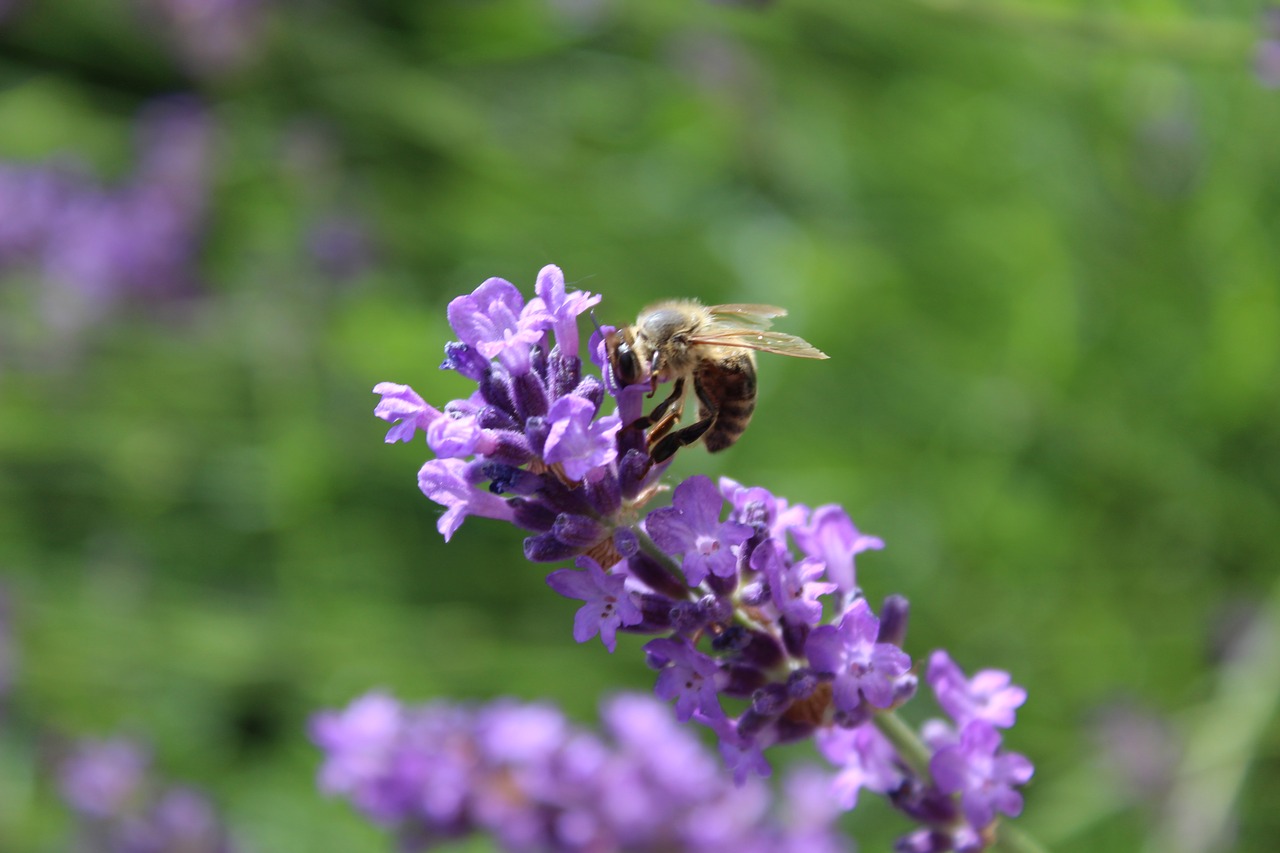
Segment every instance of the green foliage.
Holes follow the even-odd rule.
[[[44,0],[0,23],[0,157],[32,161],[72,152],[108,180],[126,167],[135,110],[158,94],[194,89],[213,107],[220,137],[201,298],[175,312],[138,304],[70,341],[43,328],[35,309],[40,282],[13,273],[0,285],[0,578],[13,602],[20,677],[0,733],[0,849],[56,850],[64,836],[48,778],[29,775],[42,739],[126,731],[152,738],[164,771],[207,787],[257,850],[384,850],[380,834],[314,791],[305,717],[379,685],[404,698],[550,697],[587,721],[605,691],[651,685],[634,637],[614,654],[570,639],[573,604],[552,594],[511,529],[474,518],[446,546],[413,479],[426,446],[384,445],[369,389],[380,380],[406,382],[437,403],[465,390],[438,370],[448,299],[497,274],[530,292],[537,268],[554,261],[581,287],[605,294],[599,319],[620,324],[656,297],[775,302],[791,310],[784,325],[832,355],[827,363],[761,359],[761,406],[744,441],[722,457],[682,451],[672,474],[721,473],[813,506],[836,501],[889,548],[860,560],[860,580],[873,601],[897,591],[913,602],[910,652],[946,647],[964,668],[1007,668],[1031,696],[1008,743],[1038,764],[1022,826],[1059,849],[1135,850],[1158,822],[1096,751],[1091,725],[1109,703],[1131,700],[1193,736],[1202,702],[1230,721],[1238,703],[1217,689],[1222,637],[1269,597],[1280,556],[1280,165],[1278,97],[1251,77],[1252,19],[1199,21],[1195,4],[996,4],[925,0],[886,4],[784,0],[758,10],[691,1],[278,3],[257,57],[222,77],[191,76],[121,5]],[[335,208],[367,215],[379,243],[380,263],[351,283],[328,282],[301,250],[309,224]],[[1234,849],[1266,849],[1276,833],[1276,729],[1263,712],[1254,739],[1228,760],[1248,774]],[[874,806],[848,822],[867,850],[882,849],[898,825]]]

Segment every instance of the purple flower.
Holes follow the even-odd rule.
[[[682,569],[690,586],[699,586],[709,574],[721,577],[731,577],[737,573],[737,547],[751,537],[753,531],[749,526],[733,521],[721,522],[719,518],[724,499],[708,477],[698,475],[688,479],[674,489],[672,506],[654,511],[645,519],[645,529],[664,552],[674,555],[683,555]]]
[[[826,564],[828,576],[842,592],[851,593],[857,589],[854,560],[855,555],[866,550],[878,550],[884,547],[883,541],[879,538],[860,533],[843,509],[835,505],[825,505],[814,511],[811,523],[803,527],[793,527],[791,532],[797,544],[806,555],[821,560]]]
[[[564,569],[553,572],[547,577],[548,584],[557,592],[566,597],[585,601],[575,616],[573,635],[577,642],[585,642],[598,633],[604,645],[613,653],[616,646],[616,632],[619,627],[638,624],[644,618],[625,589],[626,577],[620,574],[608,575],[594,559],[583,555],[575,562],[583,571]]]
[[[940,705],[961,729],[972,720],[982,720],[994,726],[1006,728],[1014,724],[1016,710],[1026,701],[1026,690],[1012,683],[1010,675],[1003,671],[991,669],[979,670],[972,679],[966,679],[963,672],[943,650],[937,650],[930,657],[926,678],[933,689]]]
[[[822,616],[822,603],[818,598],[836,590],[836,585],[817,581],[824,572],[824,564],[811,557],[793,565],[776,540],[767,540],[753,551],[750,561],[751,568],[764,574],[768,581],[773,602],[782,615],[801,624],[817,625]]]
[[[768,788],[753,778],[735,786],[694,736],[673,722],[670,710],[651,697],[623,696],[607,700],[602,708],[607,738],[573,728],[555,707],[502,700],[475,709],[440,703],[406,708],[383,696],[379,699],[395,708],[398,724],[378,714],[373,768],[340,792],[372,819],[395,825],[406,848],[480,832],[493,836],[496,846],[506,850],[621,851],[672,851],[732,850],[753,853],[834,853],[849,847],[834,831],[835,810],[811,809],[799,826],[770,814]],[[364,700],[358,700],[346,711],[317,715],[311,734],[325,754],[325,770],[362,748],[369,739],[341,725]],[[393,793],[396,810],[372,811],[380,800]],[[745,766],[761,760],[749,747],[742,750]]]
[[[790,506],[785,498],[778,497],[762,487],[747,487],[727,477],[721,477],[719,481],[720,491],[732,507],[731,520],[750,525],[764,531],[771,537],[782,540],[786,531],[806,523],[809,513],[808,508],[801,504]]]
[[[61,765],[59,775],[61,792],[67,803],[80,814],[95,818],[108,818],[121,814],[139,798],[148,773],[149,757],[137,743],[123,739],[110,739],[99,741],[86,741],[79,744],[75,750]]]
[[[962,811],[972,827],[981,830],[993,821],[997,812],[1016,817],[1022,810],[1023,798],[1012,786],[1025,784],[1033,774],[1033,764],[1020,754],[999,752],[1001,737],[993,726],[983,720],[973,720],[961,730],[959,743],[939,749],[930,760],[930,772],[940,790],[945,793],[960,793]]]
[[[615,416],[607,416],[593,421],[596,408],[588,399],[570,394],[555,401],[547,415],[550,428],[546,441],[543,457],[548,464],[560,464],[568,480],[581,481],[593,470],[613,462],[617,455],[616,437],[622,422]]]
[[[814,629],[804,648],[813,667],[818,671],[834,675],[834,701],[837,709],[851,713],[858,709],[863,697],[873,707],[886,708],[893,704],[899,681],[910,669],[910,658],[900,649],[892,644],[876,642],[880,624],[864,599],[857,599],[845,612],[838,626],[825,625]]]
[[[435,418],[427,430],[427,443],[440,458],[462,458],[477,453],[487,453],[493,450],[495,442],[480,425],[480,418],[483,412],[483,404],[474,400],[454,400],[445,406],[443,417]]]
[[[382,382],[373,387],[373,393],[383,395],[374,411],[375,416],[393,424],[385,438],[385,443],[406,442],[411,440],[419,429],[425,434],[433,422],[440,418],[442,413],[428,404],[411,388],[407,385],[386,382]]]
[[[434,459],[424,464],[418,474],[419,487],[426,497],[447,508],[436,526],[447,542],[469,514],[512,522],[515,510],[499,496],[477,489],[468,479],[469,464],[459,459]]]
[[[80,849],[118,853],[167,853],[180,850],[184,853],[232,853],[234,848],[210,801],[199,792],[184,786],[164,786],[148,772],[149,757],[138,744],[117,738],[107,740],[81,742],[62,764],[59,775],[63,797],[79,819]]]
[[[517,287],[502,278],[490,278],[477,287],[470,295],[457,297],[449,305],[447,311],[449,322],[461,341],[473,347],[486,358],[497,357],[512,374],[519,375],[530,372],[530,348],[540,341],[553,319],[537,299],[525,305]]]
[[[538,297],[552,318],[557,344],[562,354],[576,356],[579,348],[577,317],[602,300],[600,296],[577,290],[566,294],[564,277],[560,267],[548,264],[539,272],[535,289]]]
[[[864,788],[878,794],[886,794],[897,789],[907,778],[894,747],[879,731],[872,722],[866,722],[852,729],[833,727],[822,729],[816,734],[817,747],[826,759],[841,769],[833,782],[833,792],[844,809],[851,810],[856,806],[858,792]]]
[[[735,783],[740,785],[750,776],[768,777],[771,773],[771,767],[763,755],[761,747],[752,739],[739,737],[733,738],[720,737],[719,750],[727,768],[733,775]]]
[[[685,641],[666,638],[651,640],[644,648],[651,661],[660,671],[655,688],[657,696],[665,700],[676,699],[676,718],[683,722],[688,721],[697,710],[711,720],[722,720],[725,716],[718,699],[718,681],[719,669],[714,660],[699,652]]]
[[[404,711],[397,701],[384,693],[370,693],[339,712],[327,712],[316,715],[310,722],[310,737],[327,755],[318,777],[319,788],[326,794],[340,794],[352,797],[360,808],[379,819],[394,820],[404,814],[409,797],[401,787],[395,784],[395,767],[402,760],[405,719]]]

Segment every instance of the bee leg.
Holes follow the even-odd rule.
[[[653,462],[660,463],[670,458],[679,448],[696,443],[704,435],[714,422],[715,418],[714,414],[663,437],[651,448],[650,455]]]
[[[674,382],[672,393],[653,408],[650,413],[639,418],[627,427],[647,429],[653,426],[660,435],[664,435],[679,418],[683,410],[684,380],[682,376]]]
[[[694,387],[705,413],[704,417],[692,424],[662,437],[651,447],[650,456],[654,463],[660,463],[670,458],[679,448],[693,444],[700,440],[715,422],[718,414],[718,408],[705,392],[700,383],[695,378]]]

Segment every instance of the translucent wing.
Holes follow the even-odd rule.
[[[759,329],[725,327],[719,329],[713,326],[691,338],[690,343],[716,346],[737,347],[795,357],[818,359],[827,359],[827,355],[801,338],[789,334]],[[755,308],[768,306],[747,306]]]
[[[769,328],[772,324],[771,319],[787,315],[786,309],[776,306],[760,304],[725,304],[712,306],[707,309],[712,319],[712,323],[729,327]]]

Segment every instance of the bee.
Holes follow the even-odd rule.
[[[647,381],[674,383],[671,394],[632,426],[648,429],[649,452],[654,463],[669,459],[678,449],[702,440],[709,453],[732,447],[746,429],[756,405],[757,377],[754,350],[802,358],[824,359],[829,357],[798,336],[768,330],[774,318],[786,316],[785,308],[758,304],[727,304],[706,307],[693,300],[668,300],[649,306],[640,313],[634,325],[611,332],[606,339],[606,349],[615,378],[624,386]],[[673,431],[682,417],[687,382],[698,400],[698,421]]]

